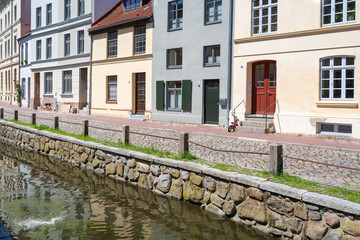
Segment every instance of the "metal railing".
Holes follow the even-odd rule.
[[[263,115],[264,119],[265,117],[265,129],[267,135],[269,133],[268,124],[267,125],[268,121],[268,113],[271,108],[276,104],[278,103],[278,99],[277,98],[275,102],[274,102],[266,109],[264,114]]]

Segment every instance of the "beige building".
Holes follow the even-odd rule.
[[[359,43],[360,33],[360,4],[354,0],[332,0],[310,1],[286,0],[257,0],[247,1],[235,0],[234,29],[234,70],[232,94],[232,107],[244,100],[246,101],[236,111],[237,116],[245,122],[252,117],[263,117],[267,114],[273,117],[276,133],[325,134],[340,134],[360,138],[360,86],[360,47]]]
[[[142,118],[150,118],[151,102],[152,48],[152,33],[153,29],[152,16],[152,5],[151,0],[144,1],[121,1],[112,9],[91,26],[89,31],[92,36],[92,62],[91,85],[91,115],[99,115],[125,118],[129,118],[134,115],[138,115]]]
[[[0,2],[0,102],[10,103],[16,105],[17,103],[16,97],[15,84],[14,80],[19,80],[19,54],[18,39],[21,37],[23,28],[28,28],[25,23],[22,22],[21,19],[23,15],[22,6],[29,2],[25,0],[4,0]],[[24,16],[28,14],[24,14]]]

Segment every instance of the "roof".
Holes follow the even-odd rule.
[[[95,22],[94,22],[89,30],[90,34],[99,31],[105,31],[110,28],[119,27],[133,23],[143,20],[147,20],[151,19],[152,15],[152,0],[143,0],[143,6],[137,9],[129,11],[125,11],[123,0],[119,1],[112,9]]]

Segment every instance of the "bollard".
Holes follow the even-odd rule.
[[[0,111],[0,119],[4,119],[4,108],[1,108]]]
[[[189,146],[188,142],[189,138],[189,133],[180,133],[179,151],[181,153],[189,150]]]
[[[82,123],[82,135],[84,136],[88,136],[88,120],[83,120]]]
[[[32,125],[36,125],[36,113],[32,113],[31,122]]]
[[[18,121],[18,110],[15,110],[14,113],[14,120],[17,121]]]
[[[122,125],[122,139],[121,139],[123,143],[128,144],[129,142],[129,127],[128,125],[124,125],[123,127]]]
[[[54,118],[54,129],[59,129],[59,118],[60,117],[56,116]]]
[[[271,175],[277,175],[283,172],[283,156],[282,158],[283,150],[283,146],[279,144],[271,144],[270,147],[270,156],[269,171]]]

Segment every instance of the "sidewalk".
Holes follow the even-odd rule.
[[[0,108],[18,110],[30,112],[37,112],[41,114],[63,116],[67,118],[79,119],[93,121],[123,125],[127,125],[137,127],[150,128],[170,130],[178,132],[183,132],[204,134],[208,135],[237,137],[273,141],[286,143],[307,144],[315,146],[335,147],[336,148],[360,150],[360,141],[352,140],[329,139],[321,137],[315,137],[299,136],[280,134],[270,134],[248,133],[233,132],[229,133],[226,129],[221,128],[217,126],[201,125],[194,125],[162,123],[158,122],[133,120],[116,118],[95,116],[91,116],[75,114],[58,113],[32,110],[3,103],[0,103]]]

